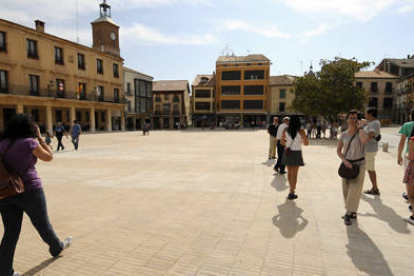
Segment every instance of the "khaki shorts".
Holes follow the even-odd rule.
[[[377,152],[366,152],[365,158],[366,162],[366,170],[369,171],[375,171],[375,157],[377,154]]]

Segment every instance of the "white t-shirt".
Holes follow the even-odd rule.
[[[281,139],[283,131],[288,127],[288,124],[284,123],[283,123],[279,126],[276,138],[279,140]]]
[[[285,148],[289,148],[293,151],[301,151],[301,141],[302,137],[299,132],[296,135],[294,140],[292,140],[292,138],[286,130],[285,134],[286,140],[286,144]]]

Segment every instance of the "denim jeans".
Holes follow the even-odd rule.
[[[19,195],[0,200],[0,211],[4,228],[4,232],[0,247],[0,276],[10,276],[14,274],[13,265],[13,261],[16,247],[20,234],[23,216],[24,211],[30,218],[32,223],[45,243],[49,245],[49,252],[54,257],[58,256],[61,252],[63,248],[63,244],[56,235],[48,218],[46,202],[43,189],[37,189],[35,190],[29,190]]]
[[[60,147],[63,151],[64,149],[64,147],[62,141],[63,136],[61,135],[56,134],[56,137],[58,141],[57,151],[59,151]]]
[[[284,147],[280,142],[280,140],[278,140],[277,143],[277,151],[278,157],[277,162],[274,167],[274,169],[279,169],[280,172],[285,172],[285,165],[282,164],[282,159],[284,151]]]
[[[72,142],[75,148],[76,151],[78,148],[79,140],[79,136],[75,137],[72,137]]]

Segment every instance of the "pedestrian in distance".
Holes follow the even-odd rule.
[[[67,237],[62,241],[57,237],[49,220],[46,204],[45,195],[42,186],[42,180],[38,175],[35,166],[38,159],[48,162],[53,160],[53,155],[50,149],[42,139],[39,128],[35,124],[32,117],[26,114],[17,114],[11,118],[6,127],[5,132],[1,135],[0,148],[0,154],[4,162],[15,172],[20,176],[25,186],[24,192],[16,195],[0,199],[0,211],[3,223],[4,231],[0,247],[0,276],[17,276],[20,274],[14,271],[13,262],[17,243],[20,235],[23,217],[25,212],[42,239],[49,247],[49,253],[54,257],[59,256],[63,250],[69,247],[73,241],[72,237]]]
[[[366,169],[365,164],[365,155],[367,139],[367,136],[363,130],[364,122],[361,121],[360,113],[356,110],[350,110],[347,115],[348,127],[347,131],[341,133],[338,143],[337,150],[337,154],[347,168],[352,169],[352,164],[359,165],[359,173],[355,179],[348,179],[342,178],[342,189],[346,212],[343,217],[345,225],[351,225],[352,223],[351,219],[357,219],[357,212],[363,187],[365,172]]]
[[[53,148],[51,144],[51,139],[53,138],[47,130],[45,133],[45,142],[50,149],[52,150]]]
[[[407,166],[403,180],[403,182],[406,186],[407,196],[406,196],[412,207],[413,205],[414,207],[414,127],[411,133],[408,144],[409,151],[406,157],[409,161]],[[414,225],[414,210],[411,208],[412,215],[405,219],[403,219],[409,223]]]
[[[273,118],[273,122],[268,128],[268,133],[270,138],[269,145],[269,149],[268,158],[269,160],[274,159],[276,159],[276,152],[277,142],[277,138],[276,138],[279,125],[278,122],[278,118],[276,117]]]
[[[377,184],[377,180],[375,168],[375,160],[378,150],[378,143],[381,138],[380,131],[381,126],[380,122],[377,118],[377,110],[373,108],[368,108],[365,113],[365,118],[368,122],[364,128],[365,133],[367,134],[368,140],[366,147],[366,156],[365,154],[366,162],[366,167],[372,184],[372,188],[364,191],[365,194],[376,195],[381,195]]]
[[[63,127],[61,122],[58,122],[56,128],[55,126],[54,136],[57,138],[58,142],[57,151],[59,151],[60,147],[63,151],[64,150],[64,146],[62,142],[63,135],[65,135],[67,139],[68,137],[68,136],[64,127]]]
[[[150,124],[146,122],[144,122],[142,129],[143,133],[143,135],[144,137],[147,133],[149,136],[149,132]]]
[[[403,165],[404,171],[405,172],[408,165],[409,161],[407,158],[408,148],[408,139],[410,136],[413,130],[414,126],[414,108],[412,108],[410,114],[410,121],[405,123],[404,123],[399,132],[401,135],[398,147],[397,162],[399,165]],[[403,196],[408,202],[408,195],[404,193]],[[409,205],[409,210],[412,211],[412,209],[413,205]],[[404,154],[402,154],[403,152],[404,150]]]
[[[281,143],[282,135],[284,130],[288,127],[289,123],[289,117],[284,117],[282,121],[282,124],[278,127],[277,134],[276,139],[277,137],[277,150],[278,158],[276,163],[274,167],[274,171],[280,174],[286,174],[285,167],[285,166],[282,162],[283,153],[284,151],[284,147]]]
[[[300,117],[296,115],[292,115],[290,119],[288,127],[284,130],[282,134],[281,143],[284,147],[284,151],[282,159],[282,164],[287,165],[288,177],[288,181],[290,186],[290,190],[289,194],[287,198],[291,201],[299,197],[295,194],[296,187],[299,167],[304,165],[301,147],[302,142],[306,147],[309,143],[307,136],[304,130],[301,126]]]
[[[74,120],[72,124],[71,131],[71,140],[74,146],[74,148],[77,152],[78,149],[79,143],[79,136],[81,135],[82,131],[82,129],[80,125],[79,125],[77,120]]]

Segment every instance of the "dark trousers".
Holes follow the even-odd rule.
[[[281,145],[280,140],[278,140],[277,145],[277,149],[278,157],[277,162],[274,167],[274,169],[279,170],[281,172],[285,172],[285,165],[282,164],[282,159],[284,151],[284,146]]]
[[[76,151],[78,148],[79,140],[79,136],[75,137],[72,137],[72,142],[75,148]]]
[[[62,143],[62,139],[63,135],[56,134],[56,137],[58,141],[58,144],[57,151],[59,151],[60,147],[63,151],[64,147]]]
[[[34,226],[45,243],[49,245],[49,252],[54,257],[59,255],[63,248],[63,244],[56,235],[50,223],[47,212],[46,202],[43,189],[38,189],[34,190],[29,190],[19,195],[0,200],[0,211],[4,228],[4,232],[0,247],[0,276],[10,276],[14,274],[13,265],[13,261],[16,247],[20,234],[23,216],[23,211],[27,214]]]

